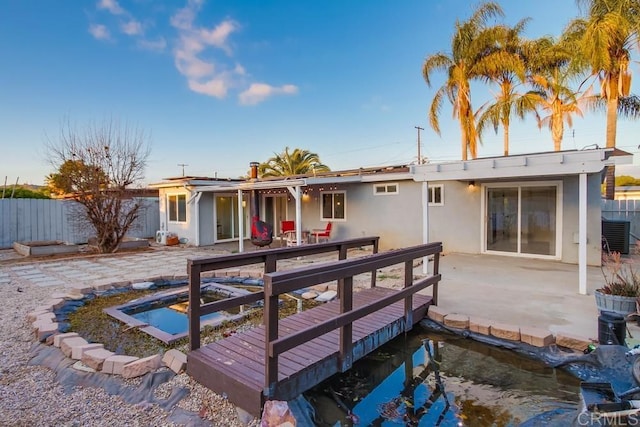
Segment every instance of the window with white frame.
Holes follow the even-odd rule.
[[[181,194],[179,195],[168,195],[168,203],[169,221],[174,222],[186,222],[186,194]]]
[[[342,191],[337,191],[335,192],[321,192],[321,220],[346,220],[346,192]]]
[[[440,184],[441,185],[428,185],[428,205],[433,206],[440,206],[444,205],[444,199],[443,194],[444,186]]]
[[[373,188],[374,194],[375,195],[393,195],[398,194],[399,190],[399,186],[398,183],[386,183],[382,184],[374,184]]]

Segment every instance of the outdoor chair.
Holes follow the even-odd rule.
[[[290,241],[295,241],[296,236],[295,233],[295,222],[291,220],[282,220],[281,223],[279,236],[281,243],[281,247],[286,241],[288,247]]]
[[[319,243],[322,239],[328,241],[330,237],[332,228],[332,223],[328,222],[325,228],[326,229],[315,229],[310,232],[310,235],[315,238],[315,243]]]

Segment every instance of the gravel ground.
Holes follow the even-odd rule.
[[[31,328],[26,319],[27,314],[48,301],[52,293],[65,291],[65,286],[54,286],[42,287],[9,275],[5,267],[12,264],[5,259],[0,266],[0,298],[3,303],[0,309],[0,417],[0,425],[5,426],[167,426],[179,425],[254,426],[259,425],[259,420],[241,420],[235,407],[220,396],[201,386],[185,374],[177,375],[156,389],[154,395],[160,398],[168,397],[174,387],[186,387],[190,393],[169,412],[154,404],[148,403],[129,404],[117,395],[109,395],[104,389],[93,387],[75,387],[67,393],[57,380],[55,372],[42,366],[32,366],[28,364],[31,357],[30,349],[35,342]],[[174,416],[176,411],[183,413],[187,411],[198,423],[177,421]],[[140,379],[124,383],[136,387]],[[397,277],[393,268],[386,273]],[[361,284],[367,284],[369,279],[364,277]]]

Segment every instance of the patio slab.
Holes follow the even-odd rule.
[[[548,330],[555,334],[562,333],[598,340],[598,312],[593,291],[602,285],[602,273],[599,267],[588,267],[588,295],[578,294],[578,266],[553,261],[505,256],[456,254],[448,254],[440,258],[440,271],[442,278],[440,283],[438,307],[450,312],[488,319],[510,325],[525,327],[533,327]],[[640,328],[633,321],[627,323],[633,337],[640,337]]]

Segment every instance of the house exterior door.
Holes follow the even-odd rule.
[[[216,228],[216,241],[225,241],[238,240],[239,236],[247,237],[249,220],[247,209],[244,213],[243,224],[238,224],[238,196],[235,194],[216,194],[215,198],[214,221]]]
[[[485,212],[484,237],[484,248],[486,252],[555,258],[560,258],[560,247],[559,224],[561,216],[560,183],[556,182],[548,183],[499,184],[493,185],[489,184],[485,186],[484,198]]]

